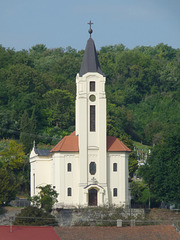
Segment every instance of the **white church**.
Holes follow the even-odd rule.
[[[76,102],[75,131],[68,136],[66,136],[54,147],[50,150],[42,150],[38,149],[34,146],[30,154],[30,165],[31,169],[30,178],[30,182],[31,196],[37,195],[39,190],[38,187],[50,184],[59,193],[57,207],[65,208],[76,207],[99,206],[107,206],[111,205],[118,206],[122,206],[129,205],[128,178],[128,156],[131,150],[117,138],[112,136],[107,136],[106,121],[106,97],[105,86],[106,78],[100,67],[94,42],[91,36],[92,30],[90,21],[90,38],[88,39],[85,51],[80,70],[76,77]]]

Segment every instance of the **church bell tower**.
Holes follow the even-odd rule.
[[[77,74],[76,81],[76,133],[79,137],[79,144],[80,180],[80,193],[88,186],[94,187],[100,192],[98,188],[99,185],[102,189],[107,189],[107,166],[106,129],[106,101],[105,84],[106,80],[105,76],[100,67],[94,42],[91,36],[92,32],[91,25],[91,20],[90,23],[90,30],[89,28],[90,37],[87,42],[87,43],[79,74]],[[101,201],[104,205],[104,196],[101,196]],[[89,201],[88,199],[84,199],[85,203]]]

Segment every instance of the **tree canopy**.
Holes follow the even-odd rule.
[[[24,158],[23,158],[25,154],[23,150],[23,148],[24,148],[22,144],[18,144],[15,140],[11,140],[7,146],[0,152],[1,157],[0,161],[3,167],[4,167],[11,170],[18,170],[23,166],[24,162]]]
[[[13,174],[10,172],[5,168],[0,168],[0,206],[8,203],[15,198],[17,193],[18,187],[17,181],[16,180]]]
[[[179,172],[180,166],[180,128],[175,129],[171,128],[164,136],[164,138],[162,142],[158,144],[154,147],[150,156],[145,166],[141,167],[139,170],[140,175],[142,176],[146,183],[150,186],[151,190],[155,195],[158,200],[163,201],[167,203],[175,203],[179,204],[180,196],[180,170]]]
[[[51,212],[53,206],[57,201],[58,193],[50,186],[52,185],[48,185],[39,187],[40,191],[38,195],[33,196],[31,199],[32,204],[36,207],[40,207],[46,211],[47,213]]]
[[[180,120],[180,114],[177,113],[180,108],[180,51],[162,43],[154,47],[139,46],[131,50],[126,48],[123,44],[103,47],[98,51],[98,57],[103,71],[106,75],[107,79],[106,88],[108,102],[107,103],[107,124],[108,134],[120,137],[128,137],[133,140],[140,141],[146,144],[152,145],[161,140],[163,132],[168,128],[169,123],[176,126]],[[12,49],[7,49],[0,45],[0,134],[1,138],[12,138],[19,139],[21,133],[21,141],[25,144],[27,152],[32,146],[32,140],[30,139],[29,143],[25,143],[25,136],[27,131],[23,120],[27,114],[31,124],[35,121],[36,140],[41,142],[48,143],[52,138],[54,143],[54,135],[57,131],[60,138],[74,130],[74,110],[75,88],[75,76],[79,72],[84,50],[78,51],[70,47],[64,49],[60,47],[55,49],[49,49],[43,44],[37,44],[28,51],[24,50],[16,52]],[[31,118],[33,114],[33,121]]]
[[[0,153],[0,193],[1,197],[0,204],[4,203],[8,203],[13,199],[14,199],[17,193],[22,191],[27,193],[29,189],[29,168],[28,159],[26,155],[25,157],[24,147],[22,143],[18,143],[18,142],[14,140],[11,140],[7,141],[3,140],[0,142],[0,146],[3,150]]]

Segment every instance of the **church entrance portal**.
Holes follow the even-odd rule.
[[[97,190],[93,188],[89,190],[89,201],[88,205],[91,206],[97,206]]]

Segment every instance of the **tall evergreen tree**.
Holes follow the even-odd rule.
[[[36,132],[36,123],[35,110],[33,110],[31,118],[29,118],[29,116],[26,110],[25,110],[23,114],[21,119],[21,123],[20,130],[21,130],[20,137],[20,141],[24,144],[25,148],[25,152],[28,153],[32,147],[33,141],[35,140]]]
[[[6,204],[12,200],[15,199],[16,193],[17,193],[18,185],[14,176],[14,175],[5,168],[0,168],[0,206],[4,204]]]

